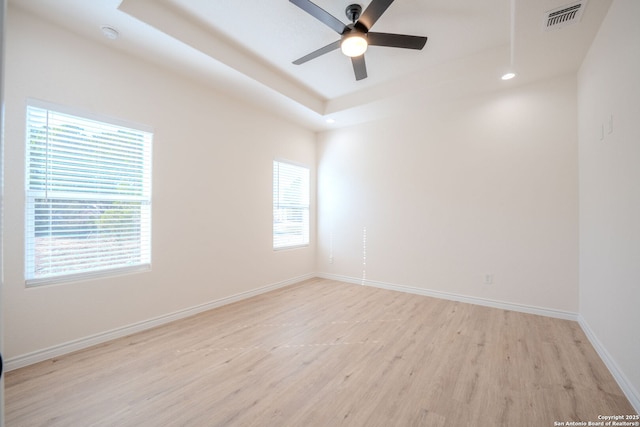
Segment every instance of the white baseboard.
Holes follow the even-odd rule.
[[[582,329],[594,348],[609,370],[614,378],[637,413],[640,413],[640,394],[626,376],[597,337],[582,315],[578,315],[578,322]]]
[[[317,276],[311,273],[305,275],[282,281],[213,301],[181,310],[129,325],[82,338],[5,360],[5,371],[10,371],[56,357],[129,335],[184,318],[225,305],[255,296],[280,288],[292,285]]]
[[[317,277],[350,283],[409,293],[426,296],[478,305],[507,310],[575,321],[578,321],[578,314],[571,312],[513,303],[468,296],[457,294],[414,287],[356,278],[325,273],[318,273]]]

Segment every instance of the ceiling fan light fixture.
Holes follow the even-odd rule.
[[[344,37],[341,43],[341,49],[343,54],[350,57],[357,57],[363,55],[366,51],[368,47],[368,42],[363,34],[355,34]]]

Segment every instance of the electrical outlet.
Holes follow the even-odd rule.
[[[484,275],[484,284],[492,284],[493,282],[493,274],[490,274],[488,273]]]

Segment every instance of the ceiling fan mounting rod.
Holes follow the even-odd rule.
[[[351,4],[345,9],[345,13],[347,17],[351,22],[355,24],[355,23],[359,18],[361,14],[362,10],[362,7],[358,4]]]

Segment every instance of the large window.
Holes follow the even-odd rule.
[[[152,135],[149,131],[120,124],[113,120],[108,123],[63,112],[64,108],[54,107],[31,101],[27,109],[26,244],[25,273],[27,285],[32,285],[72,279],[92,275],[100,275],[149,268],[151,259],[150,247],[151,217],[151,147]]]
[[[281,161],[273,161],[273,249],[281,249],[309,245],[309,168]]]

